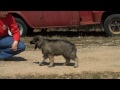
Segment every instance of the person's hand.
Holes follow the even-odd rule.
[[[12,51],[17,51],[17,49],[18,41],[14,41],[11,48]]]

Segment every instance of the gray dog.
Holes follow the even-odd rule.
[[[48,57],[50,61],[50,63],[49,67],[53,67],[54,65],[54,56],[62,55],[65,59],[67,61],[63,64],[66,65],[68,65],[70,63],[70,59],[74,60],[75,64],[74,67],[77,68],[78,66],[78,59],[76,53],[77,50],[74,44],[70,42],[63,40],[54,40],[46,39],[43,37],[39,35],[37,36],[35,36],[31,42],[30,40],[30,44],[35,44],[35,49],[38,48],[42,50],[43,58],[45,59],[41,60],[43,61],[39,63],[39,65],[43,65],[43,63]]]

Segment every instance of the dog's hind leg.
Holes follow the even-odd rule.
[[[68,65],[70,63],[70,59],[64,56],[63,56],[65,59],[66,60],[64,64],[62,65],[64,66]]]
[[[77,68],[78,66],[78,60],[77,55],[74,59],[75,63],[74,67]]]
[[[47,55],[43,55],[43,60],[38,64],[41,66],[43,66],[43,62],[45,62],[45,60],[49,57]]]
[[[68,65],[70,63],[70,59],[66,59],[65,63],[62,65],[64,66]]]

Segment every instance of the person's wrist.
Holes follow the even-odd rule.
[[[14,41],[14,44],[18,44],[18,41]]]

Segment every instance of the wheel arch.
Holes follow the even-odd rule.
[[[103,25],[106,18],[111,15],[116,14],[120,14],[120,11],[108,11],[104,12],[101,18],[102,25]]]
[[[31,25],[29,25],[25,19],[20,15],[16,13],[10,13],[14,18],[18,18],[22,20],[26,25],[28,28],[32,28]]]

